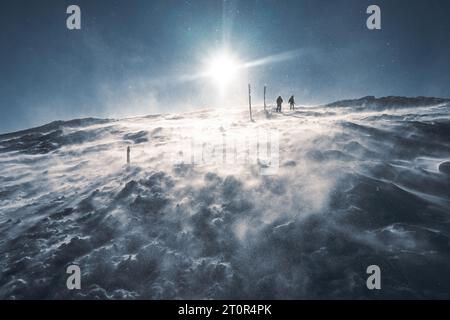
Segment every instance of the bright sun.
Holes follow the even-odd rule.
[[[229,84],[235,77],[239,68],[239,64],[237,60],[232,56],[226,53],[221,53],[211,58],[211,59],[207,65],[207,76],[211,78],[218,86],[222,90],[226,88]]]

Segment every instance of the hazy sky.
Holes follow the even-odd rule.
[[[262,102],[262,86],[267,83],[270,103],[278,96],[296,95],[298,103],[313,104],[368,95],[420,95],[450,97],[450,2],[446,0],[394,1],[332,0],[152,0],[2,0],[0,11],[0,132],[12,131],[56,120],[87,116],[114,117],[176,111],[194,107],[214,107],[224,102],[209,79],[186,79],[201,72],[207,58],[226,47],[239,61],[248,62],[279,54],[286,59],[265,59],[268,63],[242,71],[227,92],[225,101],[230,105],[246,105],[246,82],[252,82],[255,102]],[[380,5],[382,12],[382,31],[371,31],[366,28],[366,9],[371,4]],[[66,7],[72,4],[80,5],[82,14],[82,30],[70,31],[66,28]]]

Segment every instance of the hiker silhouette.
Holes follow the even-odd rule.
[[[276,112],[281,112],[282,108],[282,106],[283,100],[281,96],[279,96],[276,101],[277,105]]]
[[[294,95],[292,95],[289,100],[290,108],[290,110],[295,110],[295,102]]]

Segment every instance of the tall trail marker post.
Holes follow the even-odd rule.
[[[251,86],[252,85],[248,84],[249,100],[249,106],[250,120],[253,121],[252,115],[251,102]]]
[[[266,110],[266,91],[267,87],[265,85],[264,87],[264,110]]]

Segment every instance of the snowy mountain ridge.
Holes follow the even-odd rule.
[[[360,110],[374,109],[381,110],[401,108],[410,108],[416,106],[433,106],[450,103],[450,99],[430,97],[422,97],[424,96],[414,97],[388,96],[377,98],[374,96],[366,96],[358,99],[344,100],[338,101],[325,105],[331,107],[356,107]]]

